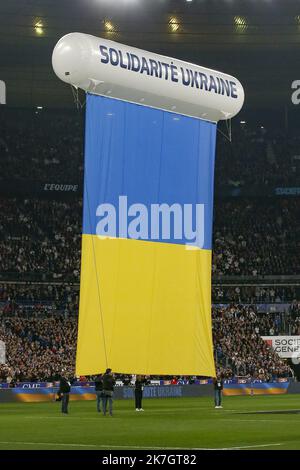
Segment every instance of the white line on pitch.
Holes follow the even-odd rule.
[[[277,422],[282,422],[287,423],[287,420],[281,419],[259,419],[233,419],[223,418],[225,419],[221,419],[222,423],[231,422],[251,422],[257,424],[257,423],[266,422],[270,423]]]
[[[221,411],[225,412],[231,412],[235,414],[253,414],[253,415],[257,414],[261,414],[265,413],[266,414],[271,413],[269,414],[273,413],[277,414],[291,412],[299,412],[300,415],[300,410],[298,407],[297,409],[293,409],[269,410],[245,410],[230,410],[226,409]]]
[[[238,450],[254,448],[271,447],[276,446],[280,446],[283,444],[281,443],[259,444],[255,445],[237,446],[233,447],[211,448],[195,448],[175,447],[166,447],[140,446],[136,446],[126,445],[128,446],[120,445],[104,445],[90,444],[60,443],[38,442],[12,441],[0,441],[0,445],[11,445],[50,446],[76,447],[84,447],[101,448],[109,450],[113,448],[120,449],[134,449],[139,450],[143,449],[152,450],[208,450]]]
[[[206,449],[209,450],[238,450],[242,449],[267,447],[279,446],[284,445],[281,443],[272,443],[268,444],[264,444],[252,445],[245,446],[231,447],[224,448]],[[196,450],[198,450],[197,448]]]

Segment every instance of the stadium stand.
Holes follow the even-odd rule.
[[[300,274],[299,224],[300,206],[299,199],[279,199],[276,205],[272,202],[248,201],[245,210],[245,201],[217,202],[215,210],[213,268],[214,275],[291,275]],[[21,279],[24,273],[52,278],[78,282],[79,277],[82,200],[63,201],[13,198],[0,201],[0,224],[2,228],[0,236],[0,273],[9,273]]]
[[[288,274],[292,275],[300,273],[300,252],[299,248],[300,232],[299,222],[300,210],[299,199],[279,199],[274,205],[274,201],[248,200],[220,203],[215,205],[214,242],[213,274],[246,275],[283,275]]]
[[[53,380],[62,368],[70,372],[74,371],[79,289],[81,228],[82,208],[83,143],[82,139],[83,117],[80,113],[47,111],[0,108],[0,156],[2,164],[0,214],[0,339],[7,344],[7,365],[0,365],[0,381]],[[217,366],[227,378],[240,375],[266,380],[289,376],[293,373],[288,363],[278,357],[262,339],[260,335],[300,334],[300,290],[298,276],[300,272],[300,199],[296,197],[278,196],[275,188],[300,186],[299,165],[299,137],[296,132],[291,134],[246,126],[234,128],[232,143],[219,134],[216,164],[213,271],[213,328]],[[45,185],[52,183],[78,187],[77,191],[45,191]],[[26,362],[20,353],[24,350],[28,353]]]
[[[0,339],[6,343],[8,360],[6,365],[0,366],[0,380],[17,382],[26,381],[51,381],[56,380],[62,368],[70,373],[74,373],[76,336],[77,332],[77,318],[67,317],[60,314],[48,315],[41,311],[27,315],[21,310],[17,310],[9,315],[2,312],[0,319]],[[291,376],[292,372],[288,364],[278,357],[265,342],[261,339],[261,335],[273,335],[282,334],[292,330],[293,334],[300,334],[300,309],[291,316],[284,318],[278,315],[259,314],[254,306],[248,307],[232,304],[226,307],[214,307],[213,312],[213,328],[215,352],[218,367],[225,377],[230,378],[234,376],[249,376],[255,379],[270,381],[278,378]],[[21,353],[26,349],[26,361]]]
[[[226,370],[230,370],[232,375],[243,376],[249,376],[253,378],[262,380],[269,381],[282,377],[289,377],[291,374],[291,368],[282,360],[278,356],[260,336],[275,336],[286,333],[285,328],[288,328],[292,325],[299,333],[300,329],[300,317],[294,320],[290,319],[283,319],[278,315],[258,315],[256,307],[249,307],[232,305],[224,308],[217,308],[213,309],[213,327],[214,345],[217,357],[217,362],[221,368],[226,365]]]

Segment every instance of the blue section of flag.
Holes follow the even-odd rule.
[[[96,229],[99,218],[96,214],[98,205],[107,203],[119,208],[119,196],[127,196],[127,206],[138,203],[147,206],[150,215],[152,204],[179,204],[183,206],[187,204],[204,204],[204,249],[211,249],[212,231],[213,185],[216,130],[216,124],[193,118],[113,99],[87,94],[85,157],[84,219],[83,234],[96,234]],[[187,239],[177,240],[171,234],[168,240],[160,236],[156,241],[172,243],[186,243]]]

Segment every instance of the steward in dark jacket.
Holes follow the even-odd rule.
[[[62,397],[61,399],[62,405],[61,410],[63,414],[68,414],[69,395],[71,390],[71,384],[67,379],[66,377],[61,376],[60,379],[59,391],[58,394]]]
[[[95,378],[95,385],[96,401],[97,411],[100,412],[101,412],[101,403],[103,396],[103,384],[102,375],[97,375]]]
[[[146,383],[146,382],[145,378],[139,375],[136,377],[135,386],[135,405],[136,411],[144,411],[142,407],[143,390]]]
[[[115,380],[112,373],[111,369],[108,368],[103,376],[102,375],[103,389],[102,401],[103,407],[103,414],[106,415],[107,407],[107,401],[109,404],[109,412],[112,417],[112,415],[113,393],[115,384]]]

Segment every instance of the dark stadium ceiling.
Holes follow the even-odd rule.
[[[14,106],[44,106],[49,107],[74,106],[70,88],[58,80],[52,71],[51,58],[53,48],[59,38],[69,32],[80,31],[114,40],[140,48],[190,61],[235,75],[242,81],[246,92],[246,104],[249,109],[267,108],[277,109],[291,106],[291,82],[300,78],[300,0],[111,0],[0,0],[0,79],[7,83],[7,104]]]

